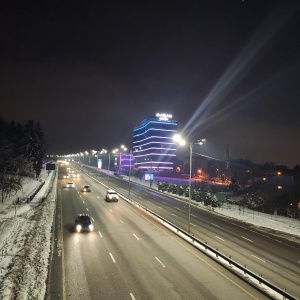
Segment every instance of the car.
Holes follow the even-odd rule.
[[[79,178],[81,176],[78,174],[73,174],[72,177],[75,178]]]
[[[91,192],[91,189],[89,185],[84,185],[82,189],[82,192]]]
[[[105,198],[106,201],[113,201],[118,202],[119,197],[116,191],[115,191],[111,189],[107,190]]]
[[[68,188],[74,188],[75,186],[76,185],[72,182],[68,182],[66,186]]]
[[[75,219],[75,228],[76,232],[80,232],[87,231],[92,232],[94,228],[93,227],[92,218],[87,214],[78,214]]]
[[[67,178],[71,177],[67,174],[68,175],[63,175],[63,178]]]

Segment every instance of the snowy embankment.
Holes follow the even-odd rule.
[[[30,203],[23,203],[18,206],[14,206],[15,199],[20,198],[26,199],[37,188],[40,183],[35,180],[28,180],[24,186],[23,191],[5,203],[0,205],[0,299],[6,300],[17,299],[44,299],[46,291],[46,284],[50,252],[51,240],[51,231],[55,207],[56,187],[57,182],[55,173],[53,172],[49,175],[44,171],[42,175],[42,181],[46,182]]]

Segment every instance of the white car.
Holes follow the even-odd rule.
[[[111,190],[107,190],[105,198],[106,201],[113,201],[118,202],[119,197],[116,191],[109,189]]]
[[[68,188],[74,188],[75,186],[76,185],[72,182],[68,182],[66,186]]]

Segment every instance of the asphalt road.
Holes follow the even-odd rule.
[[[262,230],[254,226],[230,219],[206,210],[201,209],[191,206],[190,227],[191,234],[203,241],[207,242],[210,246],[235,260],[237,262],[281,288],[300,299],[300,291],[299,287],[300,279],[300,243],[299,238],[293,240],[285,234],[266,229]],[[140,203],[156,213],[169,220],[179,227],[188,230],[188,205],[187,201],[179,201],[166,194],[158,193],[152,189],[146,188],[142,186],[131,184],[130,193],[130,198]],[[90,169],[84,168],[85,172],[117,190],[126,196],[129,196],[129,183],[114,176],[108,176],[102,173],[96,173]]]
[[[53,256],[51,277],[57,280],[51,280],[51,286],[49,294],[51,299],[235,299],[269,299],[258,291],[182,240],[162,226],[149,216],[130,204],[120,199],[117,203],[105,203],[104,196],[107,188],[82,173],[80,179],[74,179],[75,188],[65,188],[68,179],[59,180],[58,198],[55,246]],[[79,213],[88,213],[94,219],[94,231],[90,233],[74,233],[74,218]],[[91,185],[92,193],[84,193],[80,191],[84,184]],[[55,276],[60,267],[61,275]]]

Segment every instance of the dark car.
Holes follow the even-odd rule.
[[[75,229],[77,232],[88,231],[93,231],[93,226],[91,217],[87,214],[78,214],[75,220]]]
[[[82,189],[82,192],[91,192],[91,189],[89,185],[84,185]]]

